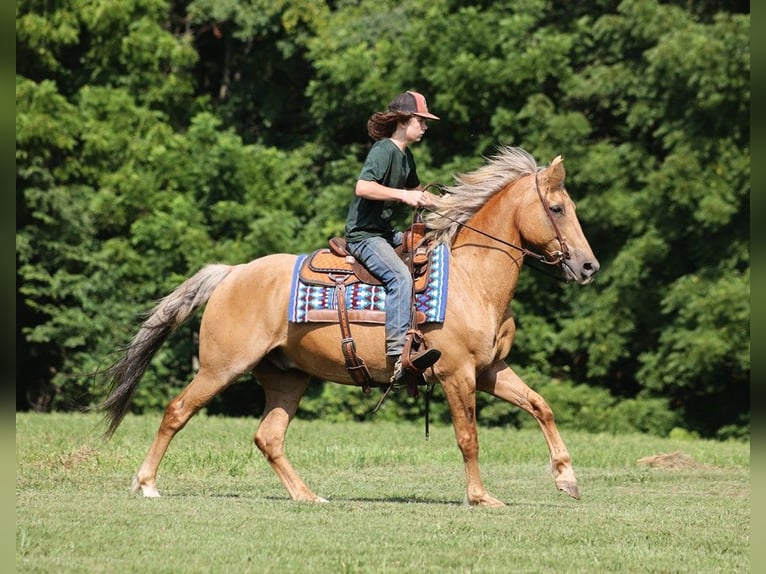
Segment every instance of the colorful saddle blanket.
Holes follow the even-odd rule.
[[[338,317],[336,291],[334,286],[307,284],[300,280],[300,270],[308,255],[298,255],[291,282],[291,291],[288,315],[288,321],[295,323],[324,322],[338,322]],[[438,323],[443,322],[446,309],[447,289],[449,274],[449,250],[447,245],[440,244],[430,251],[430,270],[425,289],[416,295],[416,305],[421,321],[425,323]],[[346,306],[350,322],[385,323],[385,292],[383,286],[357,282],[347,286],[346,292]]]

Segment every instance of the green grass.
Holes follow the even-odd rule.
[[[463,507],[464,475],[451,427],[431,426],[431,439],[425,442],[422,425],[376,421],[362,424],[295,421],[288,435],[288,455],[309,486],[330,504],[291,503],[276,476],[251,443],[257,420],[197,416],[174,440],[160,470],[158,485],[163,498],[145,499],[129,495],[130,480],[152,441],[161,415],[128,416],[111,441],[101,441],[99,418],[93,415],[16,414],[16,571],[21,572],[92,573],[205,573],[370,572],[375,573],[508,572],[733,573],[750,571],[750,444],[671,440],[635,435],[621,437],[561,431],[573,457],[582,497],[578,502],[557,491],[547,470],[547,453],[541,433],[531,430],[479,429],[483,478],[491,493],[509,505],[501,510]],[[681,450],[697,463],[678,470],[654,468],[635,462],[641,457]]]

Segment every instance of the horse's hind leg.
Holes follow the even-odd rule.
[[[287,459],[284,446],[287,429],[297,410],[300,401],[308,386],[310,379],[309,375],[298,371],[280,371],[264,362],[254,372],[265,392],[265,406],[263,416],[254,438],[254,442],[276,473],[292,499],[298,501],[323,502],[327,501],[313,493],[303,481]]]
[[[536,419],[544,435],[549,451],[552,472],[554,476],[556,486],[562,491],[577,499],[581,498],[573,470],[571,457],[555,424],[552,410],[543,397],[533,390],[509,367],[503,362],[499,362],[494,367],[487,370],[477,381],[477,388],[492,395],[505,400],[523,409]]]
[[[192,416],[196,413],[216,395],[229,385],[233,381],[213,376],[210,372],[203,367],[181,393],[171,401],[165,410],[164,415],[155,438],[145,459],[133,479],[131,490],[134,494],[140,492],[145,497],[159,497],[160,495],[156,487],[156,478],[158,469],[172,439],[186,424]]]

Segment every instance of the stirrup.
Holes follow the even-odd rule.
[[[425,384],[425,380],[423,377],[421,372],[415,373],[404,368],[402,364],[401,357],[395,362],[393,373],[389,381],[389,387],[399,388],[405,386],[409,386],[412,384],[418,385]]]
[[[416,352],[410,355],[410,362],[413,368],[405,368],[401,356],[395,361],[394,369],[390,381],[391,385],[399,385],[404,383],[413,382],[417,384],[426,384],[422,374],[425,370],[433,365],[440,358],[441,354],[439,350],[431,348]]]

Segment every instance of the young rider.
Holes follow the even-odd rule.
[[[409,145],[421,140],[428,128],[427,121],[440,119],[428,111],[425,98],[419,92],[407,91],[396,96],[385,111],[375,112],[370,116],[367,126],[369,136],[375,141],[368,153],[355,186],[355,193],[349,208],[345,229],[345,236],[348,251],[384,284],[386,295],[386,352],[388,363],[393,372],[390,383],[397,384],[404,376],[401,357],[407,333],[412,323],[412,311],[411,297],[413,281],[409,268],[394,251],[402,243],[403,233],[392,226],[391,217],[396,204],[404,204],[412,208],[433,206],[430,193],[423,191]],[[425,349],[411,354],[410,360],[415,367],[422,371],[434,364],[442,354],[436,349]]]

